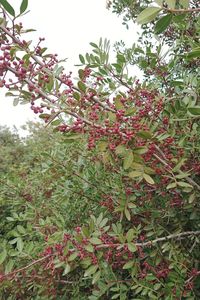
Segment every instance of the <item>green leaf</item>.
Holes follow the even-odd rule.
[[[39,117],[42,119],[47,119],[51,117],[51,115],[50,114],[42,113],[44,114],[40,114]]]
[[[26,231],[24,227],[20,225],[17,225],[17,229],[19,233],[24,234],[26,233]]]
[[[168,14],[168,15],[163,16],[156,24],[154,28],[155,33],[158,34],[162,33],[165,29],[166,30],[167,27],[169,26],[172,19],[172,14]]]
[[[113,300],[119,298],[120,296],[120,294],[118,293],[114,295],[113,295],[111,299]]]
[[[60,76],[60,75],[64,69],[64,68],[65,67],[62,66],[58,67],[58,68],[55,73],[55,76]]]
[[[175,182],[171,182],[173,183],[168,184],[166,188],[167,189],[171,189],[177,187],[177,183]]]
[[[123,267],[123,269],[129,269],[133,267],[134,263],[133,261],[130,261],[126,263]]]
[[[126,152],[126,147],[123,145],[118,145],[115,150],[116,154],[122,154]]]
[[[124,212],[127,219],[129,222],[131,220],[131,216],[129,211],[126,207],[124,211]]]
[[[20,14],[24,13],[26,10],[28,6],[28,0],[22,0],[22,2],[20,8]]]
[[[19,102],[19,98],[15,98],[13,101],[13,106],[17,106]]]
[[[50,76],[49,79],[49,81],[46,85],[48,92],[51,92],[54,86],[54,80],[53,76]]]
[[[131,202],[129,202],[128,205],[128,207],[132,209],[137,207],[136,204],[135,204]]]
[[[53,126],[57,126],[61,124],[61,120],[57,119],[51,122],[52,127]]]
[[[130,230],[126,233],[126,238],[128,243],[132,241],[135,235],[135,233],[134,229],[130,228],[132,229],[128,229]]]
[[[117,56],[117,60],[118,62],[124,64],[122,63],[126,63],[126,59],[125,59],[124,55],[118,53]]]
[[[99,238],[93,237],[92,239],[91,237],[89,241],[93,244],[96,245],[98,245],[102,244],[102,242]]]
[[[125,115],[126,116],[130,116],[134,115],[137,109],[135,108],[128,108],[125,112],[124,116]]]
[[[91,266],[85,271],[84,276],[85,277],[89,276],[93,274],[97,271],[98,267],[98,265],[93,265]]]
[[[6,262],[5,270],[5,274],[7,274],[11,272],[13,268],[14,264],[14,260],[10,259],[8,262],[7,264]]]
[[[14,17],[15,17],[15,12],[12,6],[5,0],[0,0],[0,4],[3,6],[6,11]]]
[[[188,107],[188,111],[193,115],[200,115],[200,106],[195,106],[197,107]]]
[[[89,244],[85,246],[85,250],[87,250],[89,252],[93,253],[94,251],[94,247],[90,244]]]
[[[120,110],[125,108],[124,107],[124,106],[119,98],[116,98],[114,101],[114,102],[116,109]]]
[[[176,4],[176,0],[165,0],[165,1],[170,9],[174,9]]]
[[[98,49],[99,48],[98,45],[92,42],[90,42],[90,45],[95,48]]]
[[[125,159],[124,157],[123,167],[125,170],[129,168],[131,165],[133,161],[133,152],[132,151],[128,151],[126,154]]]
[[[134,252],[138,251],[137,250],[137,248],[135,244],[133,243],[129,243],[127,244],[129,251]]]
[[[81,92],[85,92],[86,90],[86,85],[81,81],[79,81],[78,84],[78,88],[79,88]]]
[[[154,286],[154,290],[157,291],[160,287],[161,289],[162,284],[160,283],[156,283]]]
[[[192,188],[194,187],[188,183],[181,181],[176,183],[178,184],[177,185],[181,187]]]
[[[191,52],[186,53],[185,56],[186,59],[190,59],[199,58],[200,56],[200,47],[196,47],[198,48],[194,48]]]
[[[100,279],[101,275],[101,271],[99,270],[98,272],[94,274],[92,282],[92,284],[94,284]]]
[[[68,261],[70,262],[76,259],[78,255],[78,254],[79,253],[75,252],[73,253],[69,256]]]
[[[142,176],[143,173],[140,171],[133,171],[131,172],[127,175],[131,178],[136,178]]]
[[[184,163],[187,159],[183,158],[178,162],[178,163],[172,170],[173,172],[177,172],[179,169],[180,171],[180,169]]]
[[[22,238],[19,237],[17,240],[17,248],[19,252],[22,252],[24,245]]]
[[[155,19],[158,14],[161,10],[161,8],[157,7],[149,7],[145,9],[138,15],[138,16],[136,20],[138,24],[145,24],[150,22],[154,19]]]
[[[143,177],[147,183],[152,184],[152,185],[156,183],[154,182],[153,178],[149,175],[144,173],[143,176]]]
[[[74,92],[73,95],[73,96],[76,100],[80,100],[81,97],[79,93],[78,92]]]
[[[137,133],[137,137],[138,136],[144,139],[148,139],[152,138],[152,136],[151,132],[147,131],[140,131]]]
[[[69,264],[68,263],[65,267],[63,274],[64,275],[68,274],[70,272],[71,268]]]
[[[82,56],[80,53],[79,58],[82,64],[85,64],[85,60],[83,56],[83,54]]]
[[[0,18],[0,25],[4,23],[5,23],[5,19],[4,18]]]
[[[142,147],[138,147],[134,149],[134,153],[139,154],[145,154],[148,150],[148,148],[144,146],[145,147],[140,146]]]
[[[6,249],[3,249],[0,254],[0,265],[4,262],[7,256],[7,252]]]

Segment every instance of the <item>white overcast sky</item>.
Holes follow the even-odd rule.
[[[122,18],[115,15],[106,9],[106,0],[56,0],[58,1],[42,0],[38,1],[34,0],[29,0],[29,8],[30,12],[21,20],[25,28],[33,28],[38,32],[29,34],[29,39],[37,40],[38,37],[45,37],[45,41],[43,45],[48,47],[48,50],[54,53],[58,53],[59,58],[68,58],[66,65],[67,71],[73,70],[73,65],[79,63],[78,55],[81,53],[83,54],[91,49],[89,45],[90,42],[98,42],[100,37],[110,39],[112,44],[116,41],[123,40],[127,45],[131,46],[136,39],[138,29],[136,25],[130,24],[130,28],[128,31],[122,23]],[[12,127],[14,125],[18,128],[28,120],[33,120],[35,116],[30,109],[28,105],[13,107],[11,98],[5,97],[3,91],[0,91],[0,125],[7,125]],[[13,7],[19,10],[21,0],[9,0]]]

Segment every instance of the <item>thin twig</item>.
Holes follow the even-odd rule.
[[[180,13],[182,14],[187,13],[200,12],[200,8],[196,8],[182,9],[173,9],[162,7],[165,11],[172,13]]]
[[[21,268],[14,270],[14,271],[7,274],[5,274],[1,275],[1,278],[9,277],[10,276],[15,275],[15,274],[23,271],[43,261],[52,256],[52,254],[48,254],[50,255],[47,255],[39,259],[33,261],[29,264]]]
[[[186,232],[179,233],[177,234],[173,234],[163,237],[162,237],[152,240],[140,243],[134,243],[135,246],[140,247],[144,247],[154,245],[154,244],[173,239],[181,239],[186,238],[190,236],[193,236],[200,235],[200,231],[188,231]],[[111,244],[101,244],[103,245],[98,245],[97,244],[96,249],[107,248],[111,247]],[[122,244],[118,243],[114,244],[112,244],[112,247],[116,248],[117,247],[122,246]]]

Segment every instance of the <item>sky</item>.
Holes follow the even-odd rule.
[[[78,55],[90,51],[89,43],[94,42],[98,43],[100,37],[109,39],[113,45],[116,41],[123,40],[127,46],[131,46],[136,41],[138,28],[131,23],[128,31],[122,23],[122,17],[118,17],[110,11],[106,9],[106,0],[61,0],[53,1],[45,0],[39,1],[33,0],[29,0],[29,8],[30,12],[19,20],[23,23],[24,28],[32,28],[38,30],[29,34],[29,40],[37,41],[38,37],[45,37],[44,46],[48,47],[48,52],[57,53],[60,58],[68,58],[65,65],[66,71],[75,71],[74,65],[79,63]],[[5,96],[5,91],[3,88],[0,92],[0,125],[6,125],[11,127],[15,125],[18,128],[29,120],[37,120],[37,118],[30,109],[29,104],[25,105],[13,106],[13,99]],[[16,10],[19,11],[21,0],[11,0],[9,1]]]

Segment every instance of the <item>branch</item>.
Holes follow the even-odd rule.
[[[165,8],[163,7],[164,10],[171,13],[180,13],[182,14],[187,13],[200,12],[200,8],[196,8],[182,9],[175,9]]]
[[[50,102],[52,102],[51,96],[50,98],[47,94],[37,87],[36,86],[37,90],[37,93],[41,95],[41,96],[45,98]],[[17,76],[18,76],[18,72],[13,68],[9,66],[6,66],[7,69],[11,72]],[[34,86],[36,85],[30,80],[26,78],[24,78],[23,81],[24,81],[28,84]],[[55,103],[54,104],[55,106]]]
[[[138,244],[136,243],[137,246],[141,246],[142,247],[158,243],[159,242],[165,241],[173,239],[186,238],[192,235],[193,236],[200,235],[200,230],[198,231],[189,231],[176,234],[172,234],[165,237],[158,238],[151,241],[149,241],[142,243],[138,243]]]
[[[173,239],[188,238],[186,237],[200,235],[200,231],[188,231],[186,232],[179,233],[177,234],[173,234],[163,237],[148,241],[141,243],[134,243],[135,246],[142,247],[150,246],[155,244],[159,242],[167,241]],[[109,244],[104,244],[96,246],[96,249],[108,248],[112,246]],[[114,249],[116,247],[118,247],[122,245],[119,243],[115,244],[113,244]]]
[[[19,269],[14,270],[14,271],[7,274],[1,275],[0,274],[0,278],[3,278],[11,276],[16,274],[17,273],[21,272],[43,261],[52,256],[52,254],[48,254],[50,255],[47,255],[39,259],[35,260],[29,264]]]
[[[46,67],[40,59],[30,51],[26,48],[23,47],[21,41],[12,34],[8,29],[3,26],[0,26],[0,27],[4,32],[5,33],[17,44],[25,51],[29,54],[34,61],[41,66],[44,72],[51,76],[53,75],[56,79],[62,83],[63,83],[62,79],[58,76],[54,74],[47,68]],[[90,98],[96,103],[97,103],[103,108],[108,111],[115,112],[115,110],[106,105],[105,105],[97,99],[98,98],[94,96]],[[72,89],[77,91],[80,92],[80,91],[81,90],[76,87],[72,87]]]

